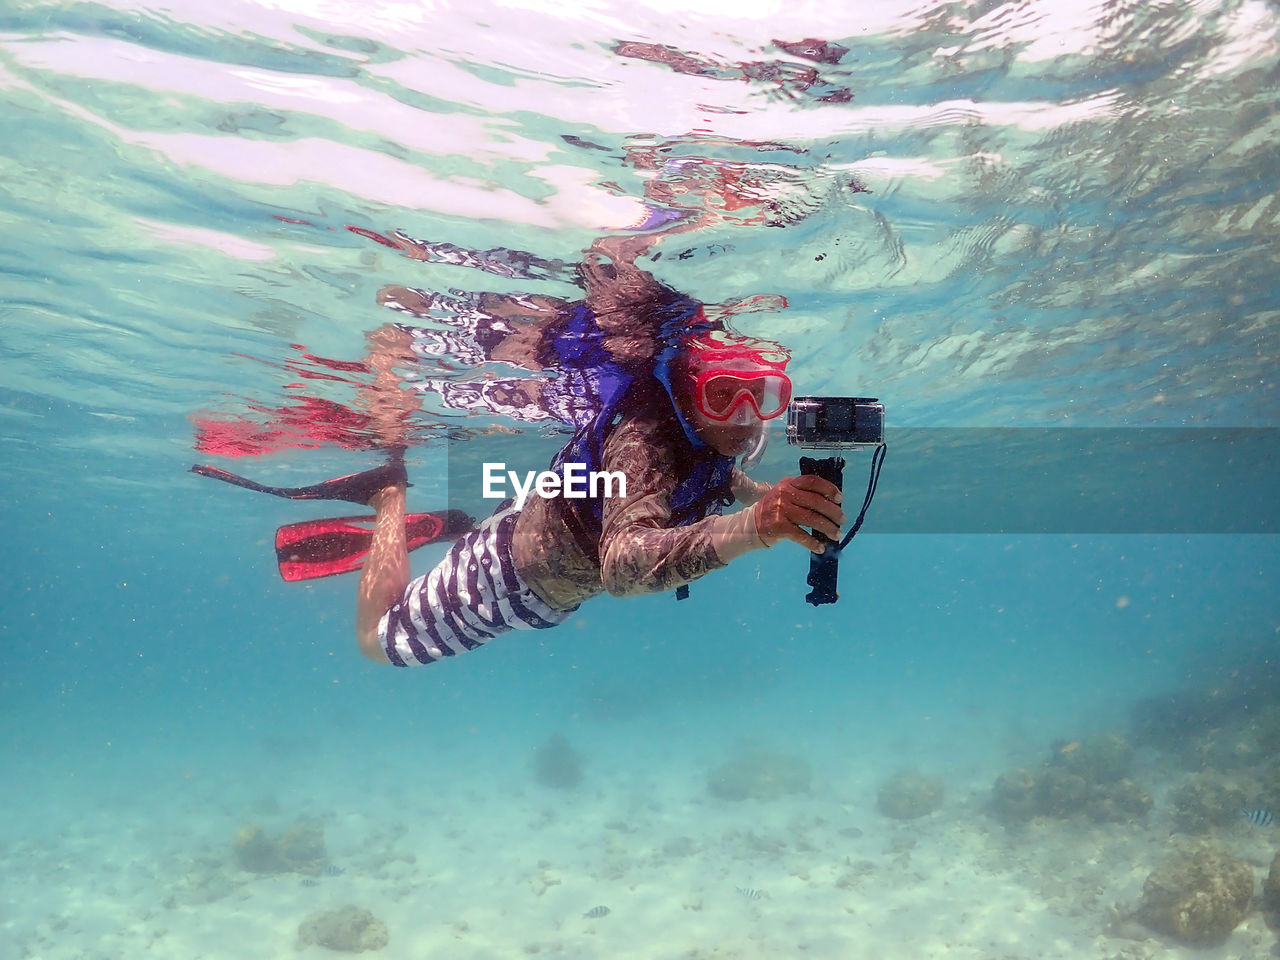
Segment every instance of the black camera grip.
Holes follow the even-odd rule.
[[[806,596],[806,601],[815,606],[834,603],[838,600],[837,583],[840,546],[817,530],[812,530],[812,535],[827,546],[823,554],[810,554],[810,568],[806,583],[814,589]],[[827,480],[842,490],[843,470],[846,461],[841,457],[820,458],[800,457],[800,467],[802,475],[817,475]]]
[[[842,472],[846,461],[841,457],[832,457],[820,459],[801,456],[800,461],[800,467],[802,475],[817,475],[829,481],[842,490]]]

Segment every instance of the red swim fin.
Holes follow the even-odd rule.
[[[372,546],[374,516],[356,516],[305,521],[280,527],[277,531],[275,544],[280,574],[285,581],[293,582],[331,576],[356,570],[362,565]],[[415,513],[406,515],[407,546],[411,551],[429,543],[452,540],[475,527],[472,518],[458,509],[430,513]]]

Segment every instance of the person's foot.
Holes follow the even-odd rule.
[[[397,497],[403,497],[404,485],[388,486],[378,491],[367,501],[367,505],[380,514],[386,508],[394,503]]]
[[[370,506],[373,498],[387,488],[408,487],[407,473],[401,456],[393,456],[385,465],[359,473],[333,479],[317,485],[315,494],[310,499],[341,500]]]

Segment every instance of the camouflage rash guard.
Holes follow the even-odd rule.
[[[565,499],[532,496],[525,502],[515,529],[511,553],[520,575],[537,596],[555,609],[568,610],[605,591],[620,596],[667,591],[699,578],[751,550],[765,548],[757,532],[753,512],[749,509],[723,516],[711,516],[687,526],[671,526],[670,498],[681,478],[680,461],[691,449],[678,424],[670,417],[632,416],[621,419],[606,438],[600,470],[626,475],[626,497],[604,498],[602,531],[595,557],[587,552],[589,533],[582,529]],[[771,488],[768,484],[754,482],[734,468],[731,486],[736,500],[752,505]]]

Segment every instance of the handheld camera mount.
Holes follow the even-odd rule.
[[[846,450],[873,448],[868,489],[860,512],[843,540],[837,543],[814,529],[813,535],[827,546],[822,554],[811,554],[807,583],[812,589],[805,600],[814,606],[835,603],[838,599],[837,583],[839,555],[860,529],[874,495],[887,449],[883,436],[884,407],[876,398],[854,397],[805,397],[793,398],[787,410],[787,438],[789,444],[811,449]],[[820,459],[802,456],[800,460],[801,473],[817,475],[843,489],[843,471],[847,461],[841,456],[832,456]]]

